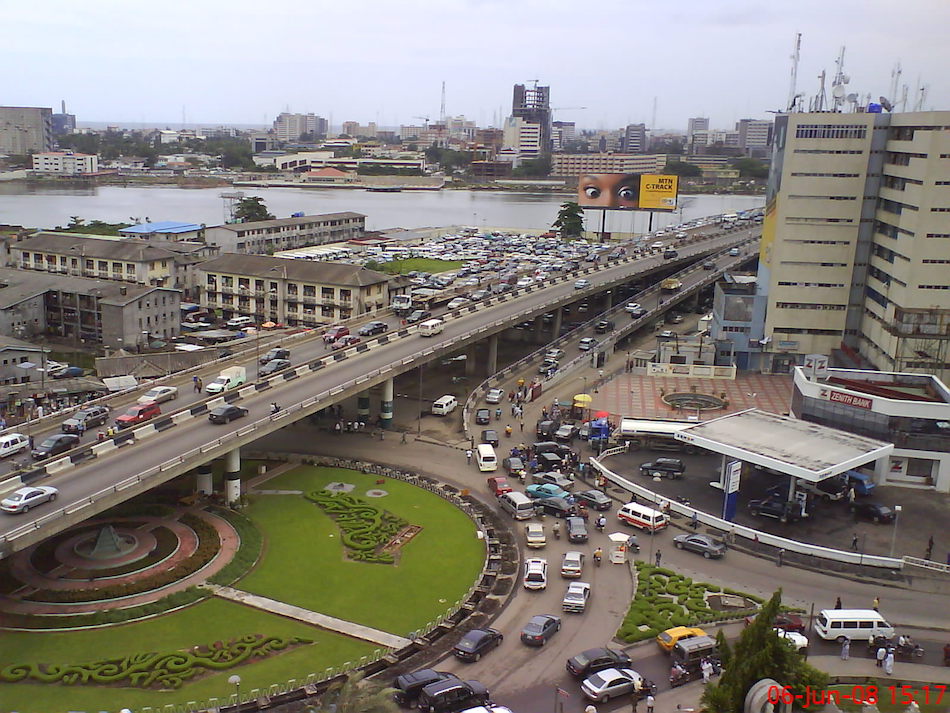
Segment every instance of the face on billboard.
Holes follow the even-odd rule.
[[[640,176],[635,174],[590,174],[580,176],[578,187],[578,202],[581,207],[593,207],[623,209],[634,209],[639,208]]]

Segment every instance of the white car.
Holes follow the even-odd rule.
[[[137,400],[137,404],[160,403],[176,399],[178,394],[178,388],[169,386],[159,386],[151,389]]]
[[[582,576],[585,556],[584,553],[577,551],[568,551],[563,556],[561,568],[561,576],[564,578],[576,578]]]
[[[590,676],[582,684],[582,691],[587,698],[599,702],[606,702],[613,698],[630,695],[634,690],[641,690],[645,684],[643,677],[633,669],[625,669],[610,668],[598,672]]]
[[[31,507],[55,500],[58,494],[58,490],[51,486],[31,486],[18,489],[0,502],[0,510],[9,513],[26,513]]]
[[[585,611],[587,602],[590,596],[590,585],[585,582],[571,582],[568,586],[562,602],[562,609],[567,612],[582,613]]]
[[[546,547],[546,538],[543,524],[532,522],[525,525],[526,547],[534,549]]]
[[[808,648],[809,644],[808,638],[799,632],[792,631],[788,631],[778,628],[773,629],[779,637],[792,644],[797,651],[802,651]]]
[[[505,392],[501,389],[497,388],[491,388],[486,394],[485,401],[490,404],[497,404],[501,402],[504,397]]]
[[[544,355],[544,359],[556,360],[560,360],[565,354],[564,350],[556,348],[554,348],[546,351]]]
[[[470,304],[470,300],[465,297],[456,297],[451,300],[446,307],[450,310],[454,310],[464,306]]]
[[[596,339],[589,337],[585,337],[580,340],[578,344],[578,348],[582,351],[590,351],[595,347],[597,343]]]
[[[533,558],[525,561],[524,570],[523,585],[525,589],[534,590],[542,590],[546,588],[547,580],[547,560],[539,558]]]
[[[526,276],[517,280],[516,287],[526,287],[534,284],[535,281],[533,277]]]
[[[625,311],[635,317],[639,317],[645,314],[645,310],[640,303],[634,302],[630,302],[624,307]]]
[[[584,279],[579,279],[575,281],[574,286],[575,289],[585,289],[591,286],[590,280]]]
[[[657,241],[653,243],[649,246],[653,249],[663,249],[664,245],[662,241]]]

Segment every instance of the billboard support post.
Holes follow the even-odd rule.
[[[602,217],[601,223],[600,240],[601,244],[606,242],[605,236],[606,234],[606,218],[607,210],[605,209],[601,211]]]

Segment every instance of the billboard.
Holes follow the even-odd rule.
[[[578,204],[583,208],[615,209],[619,210],[674,211],[677,206],[678,177],[674,175],[642,174],[588,174],[580,176],[578,184]]]

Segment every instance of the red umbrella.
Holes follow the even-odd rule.
[[[597,411],[593,417],[597,419],[602,418],[608,418],[610,415],[610,413],[606,411]]]

